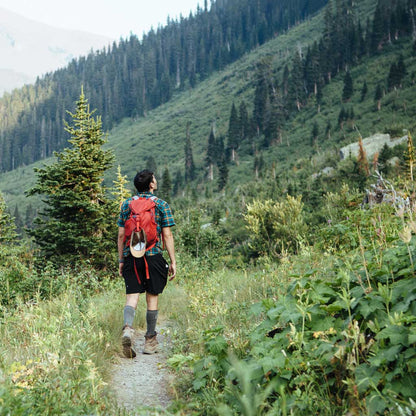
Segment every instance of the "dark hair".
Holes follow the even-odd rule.
[[[154,175],[152,171],[146,169],[137,173],[134,179],[134,185],[136,188],[138,192],[144,192],[149,191],[150,187],[150,183],[153,181]]]

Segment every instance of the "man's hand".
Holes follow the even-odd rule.
[[[164,227],[163,229],[162,227],[163,240],[169,256],[171,262],[169,267],[169,271],[168,273],[170,277],[169,280],[173,280],[175,278],[176,274],[176,262],[174,245],[174,241],[172,233],[170,227]]]
[[[176,275],[176,263],[171,263],[169,266],[169,271],[168,273],[170,277],[169,280],[170,281],[174,279]]]
[[[122,276],[122,274],[124,263],[119,263],[119,276]]]

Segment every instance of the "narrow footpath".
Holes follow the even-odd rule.
[[[165,409],[169,406],[171,399],[169,393],[170,376],[166,366],[166,353],[168,348],[167,337],[161,328],[158,338],[160,348],[160,352],[152,355],[147,355],[142,353],[144,345],[144,331],[140,331],[136,330],[133,341],[134,349],[137,355],[134,359],[128,359],[123,357],[120,351],[120,356],[113,368],[112,373],[112,387],[120,409],[125,408],[127,415],[150,415],[163,414]]]

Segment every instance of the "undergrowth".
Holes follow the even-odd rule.
[[[337,221],[321,228],[316,238],[322,244],[305,248],[297,255],[281,258],[280,265],[265,262],[262,269],[239,271],[222,270],[187,279],[185,284],[190,303],[178,326],[184,326],[179,332],[176,352],[168,362],[179,373],[181,382],[177,386],[187,403],[177,403],[177,410],[185,407],[190,414],[221,415],[308,415],[312,414],[335,415],[392,415],[413,414],[416,383],[416,286],[415,273],[416,249],[415,224],[412,211],[405,213],[385,204],[368,210],[356,209],[340,215]]]

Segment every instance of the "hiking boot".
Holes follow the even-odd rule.
[[[143,352],[143,354],[153,354],[157,352],[158,352],[158,344],[159,346],[156,336],[156,334],[152,336],[149,336],[145,335],[145,342]]]
[[[134,331],[132,327],[126,325],[123,327],[122,338],[122,342],[123,352],[126,358],[132,358],[136,357],[136,354],[132,347],[132,340]]]

